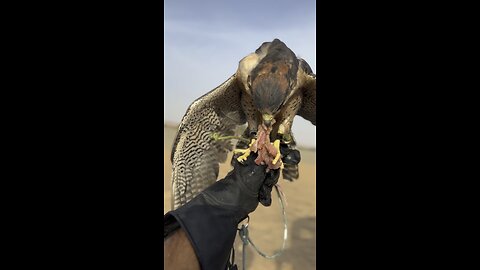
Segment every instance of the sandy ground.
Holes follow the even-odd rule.
[[[315,150],[300,149],[302,159],[299,166],[300,178],[294,182],[289,182],[280,178],[279,182],[287,200],[288,238],[285,251],[281,256],[271,260],[260,256],[249,245],[246,250],[246,269],[284,270],[291,269],[316,269],[316,215],[315,202],[316,198],[315,179],[316,172],[315,161]],[[269,256],[281,248],[283,239],[283,224],[280,206],[276,193],[272,191],[272,203],[271,207],[265,207],[260,204],[254,213],[250,214],[250,237],[257,247]],[[170,153],[176,129],[171,127],[164,127],[164,143],[165,147],[164,156],[164,214],[170,210],[171,187],[171,170]],[[242,243],[238,236],[235,242],[235,260],[240,269],[242,269]],[[219,178],[224,177],[231,168],[229,164],[221,164]]]

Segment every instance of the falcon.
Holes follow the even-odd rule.
[[[279,39],[275,39],[271,42],[265,42],[254,52],[240,60],[237,71],[232,76],[219,86],[194,101],[187,110],[178,128],[171,155],[172,169],[172,208],[176,209],[186,203],[218,179],[219,163],[225,162],[228,154],[233,150],[238,161],[243,161],[253,152],[259,154],[255,163],[268,165],[267,169],[282,169],[283,179],[291,181],[298,179],[298,165],[282,164],[280,146],[295,150],[296,142],[291,130],[294,118],[297,114],[316,126],[316,76],[306,61],[300,58]],[[236,137],[235,131],[246,122],[247,126],[241,137]],[[235,151],[230,139],[238,139]]]

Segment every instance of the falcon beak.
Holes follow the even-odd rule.
[[[269,114],[264,114],[262,115],[263,121],[263,123],[268,127],[269,127],[275,123],[275,119],[274,119],[273,115]]]

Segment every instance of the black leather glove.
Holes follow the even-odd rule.
[[[235,237],[238,223],[244,219],[257,208],[259,201],[266,206],[271,204],[271,189],[278,181],[280,170],[273,170],[266,172],[266,165],[259,166],[255,164],[257,153],[253,153],[241,164],[234,158],[233,162],[234,168],[224,179],[218,181],[206,189],[188,203],[173,211],[168,212],[164,217],[164,237],[180,226],[184,229],[197,255],[202,269],[222,270],[226,268]],[[295,155],[298,151],[294,150],[283,158],[287,162],[300,161]]]
[[[293,165],[297,165],[301,159],[299,150],[289,148],[286,144],[280,144],[280,150],[282,157],[282,161],[284,164],[284,166]],[[273,187],[278,181],[272,182],[266,180],[262,186],[259,192],[259,201],[262,205],[266,206],[270,206],[272,201],[271,198],[271,192]]]
[[[244,219],[257,208],[259,201],[259,193],[261,186],[272,186],[277,183],[280,174],[280,170],[266,172],[266,165],[256,165],[255,160],[258,154],[252,153],[244,162],[240,163],[235,158],[234,165],[234,169],[222,180],[218,181],[213,185],[202,192],[211,204],[228,209],[232,210],[232,216],[237,224]]]
[[[203,191],[189,202],[176,210],[168,212],[164,217],[164,237],[170,232],[180,225],[188,235],[199,260],[202,269],[225,269],[235,237],[238,223],[246,217],[257,208],[259,201],[259,191],[263,184],[273,185],[278,181],[279,170],[266,173],[266,166],[257,166],[254,161],[257,155],[253,153],[242,164],[235,160],[233,170],[223,179],[218,181]]]

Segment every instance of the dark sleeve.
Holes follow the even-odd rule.
[[[174,217],[168,213],[164,216],[164,239],[166,238],[179,228],[180,228],[180,225]]]
[[[225,270],[236,235],[237,223],[231,217],[231,210],[216,207],[203,203],[189,203],[173,211],[168,212],[164,217],[164,222],[165,226],[164,233],[164,237],[180,227],[185,231],[191,243],[200,263],[201,269],[212,270]],[[209,200],[202,194],[196,197],[196,202],[203,200]]]

